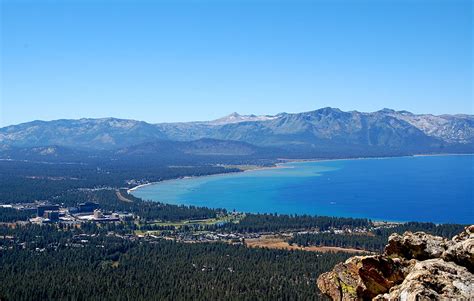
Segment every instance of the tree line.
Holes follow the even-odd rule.
[[[387,244],[389,236],[393,233],[397,233],[402,234],[407,231],[416,232],[421,231],[435,235],[444,237],[449,239],[463,230],[464,226],[457,224],[444,224],[438,225],[431,223],[410,222],[391,228],[379,228],[374,230],[367,234],[350,234],[352,233],[337,234],[333,232],[327,233],[316,233],[294,234],[288,243],[303,246],[333,246],[338,247],[353,248],[378,252],[382,252]]]
[[[270,214],[248,214],[238,223],[229,223],[222,226],[213,226],[217,229],[229,231],[245,233],[264,232],[273,232],[280,231],[317,228],[322,231],[331,229],[332,228],[347,228],[368,227],[372,223],[367,219],[353,218],[320,216],[300,215]]]

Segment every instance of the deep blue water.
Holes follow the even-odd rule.
[[[331,216],[364,217],[380,220],[401,221],[429,221],[439,223],[474,223],[474,155],[456,156],[404,157],[394,158],[346,160],[294,163],[285,164],[278,168],[224,175],[166,181],[142,187],[132,192],[136,197],[170,203],[222,208],[244,212],[326,215]]]

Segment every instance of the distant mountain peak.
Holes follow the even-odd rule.
[[[395,113],[396,113],[396,111],[392,109],[386,108],[384,108],[382,109],[377,112],[382,113],[388,114]]]
[[[277,116],[266,115],[262,115],[258,116],[253,114],[249,115],[241,115],[236,112],[234,112],[230,114],[221,118],[208,122],[208,124],[215,125],[220,125],[245,122],[259,121],[263,121],[270,120],[278,118]]]
[[[343,112],[340,109],[331,107],[325,107],[306,113],[310,113],[325,114],[338,113]]]

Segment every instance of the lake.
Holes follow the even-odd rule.
[[[343,160],[289,163],[283,164],[276,168],[264,169],[238,173],[172,180],[162,182],[141,187],[131,192],[136,196],[146,200],[152,200],[166,203],[202,206],[255,213],[301,214],[354,217],[364,217],[376,220],[399,221],[427,221],[439,223],[474,223],[474,155],[453,155],[451,156],[425,156]]]

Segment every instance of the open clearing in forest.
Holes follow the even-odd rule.
[[[287,240],[287,238],[276,235],[265,235],[258,238],[246,239],[245,241],[247,247],[256,248],[285,249],[283,250],[299,250],[328,253],[329,252],[335,252],[358,253],[371,253],[367,251],[352,248],[348,248],[325,246],[313,246],[305,247],[296,245],[290,245]]]

